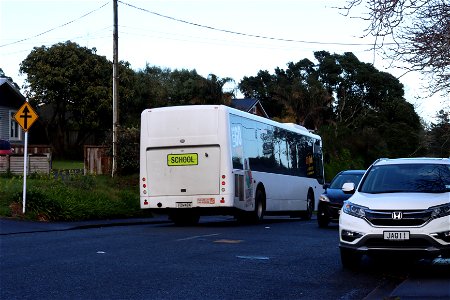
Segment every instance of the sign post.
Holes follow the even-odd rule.
[[[24,151],[24,168],[23,191],[23,213],[25,213],[26,201],[26,180],[27,176],[28,148],[28,131],[32,124],[37,120],[38,116],[30,105],[26,101],[14,115],[14,118],[24,131],[25,132]]]

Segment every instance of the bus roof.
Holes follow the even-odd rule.
[[[316,139],[321,140],[320,136],[310,131],[304,127],[300,125],[292,123],[282,123],[272,120],[256,115],[233,108],[223,105],[186,105],[182,106],[171,106],[147,109],[142,112],[142,115],[147,112],[154,111],[167,111],[174,110],[172,111],[180,110],[178,111],[191,110],[209,110],[213,109],[224,110],[229,113],[250,119],[281,128],[286,130],[295,132],[312,137]]]

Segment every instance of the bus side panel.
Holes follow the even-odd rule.
[[[313,180],[305,178],[260,172],[253,172],[253,177],[257,182],[261,182],[264,186],[266,194],[266,211],[291,211],[306,210],[306,201],[308,190],[310,184],[308,181],[312,182]]]

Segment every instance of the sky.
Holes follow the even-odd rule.
[[[119,0],[118,7],[119,40],[118,47],[119,60],[129,62],[134,70],[144,69],[147,64],[163,68],[195,70],[204,77],[213,74],[221,78],[230,77],[236,82],[225,87],[229,90],[235,88],[243,76],[255,76],[261,69],[273,73],[276,67],[285,69],[288,62],[296,62],[306,58],[314,61],[313,52],[323,50],[339,54],[352,51],[362,62],[373,63],[378,70],[388,72],[399,78],[405,87],[405,99],[414,105],[417,113],[427,122],[435,122],[434,116],[441,109],[450,107],[450,95],[427,97],[426,83],[418,73],[409,73],[400,77],[405,72],[392,66],[392,62],[381,57],[370,49],[374,39],[370,37],[361,38],[368,23],[361,19],[367,11],[362,7],[352,10],[350,18],[337,8],[345,4],[345,0],[150,0]],[[49,46],[70,40],[83,47],[96,48],[98,55],[106,56],[111,62],[113,55],[113,0],[73,0],[48,1],[0,0],[0,68],[21,87],[27,77],[19,74],[20,64],[35,47]]]

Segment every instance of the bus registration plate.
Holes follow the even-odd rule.
[[[184,154],[168,154],[167,157],[167,165],[170,166],[181,166],[194,165],[198,165],[198,154],[196,153],[188,153]]]
[[[386,240],[409,240],[409,232],[405,231],[385,231],[387,232],[383,232],[385,241]]]
[[[192,208],[192,202],[177,202],[176,204],[177,208]]]

